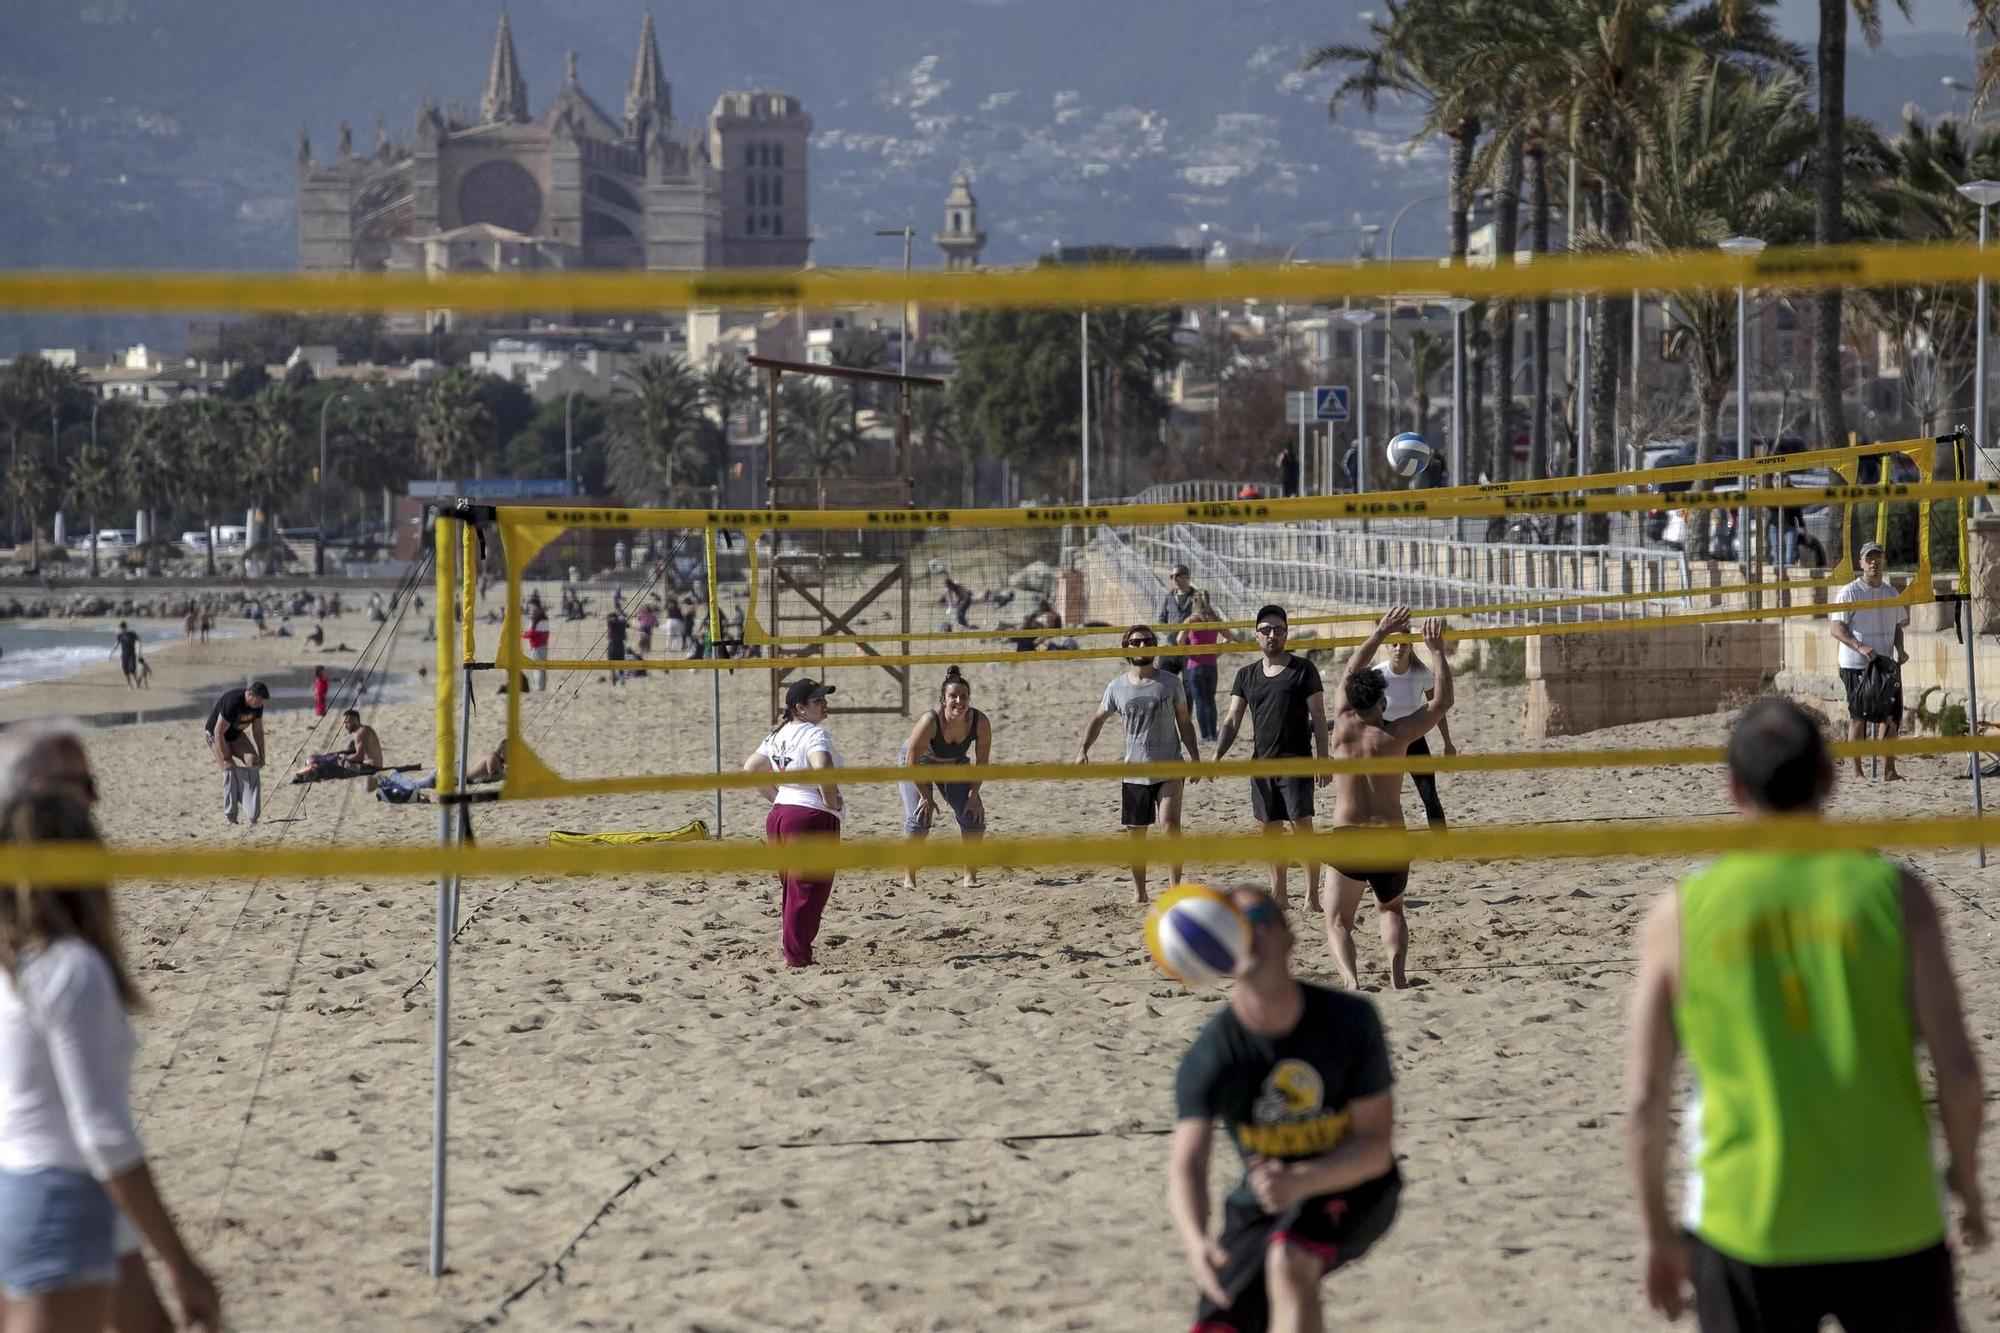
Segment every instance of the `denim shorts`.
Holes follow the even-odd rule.
[[[111,1285],[117,1281],[116,1206],[102,1184],[86,1173],[60,1169],[44,1169],[21,1172],[0,1170],[0,1289],[9,1299],[21,1299],[48,1292],[94,1285]]]

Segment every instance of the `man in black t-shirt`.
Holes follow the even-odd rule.
[[[1219,763],[1228,752],[1248,711],[1253,719],[1254,759],[1328,757],[1328,738],[1321,677],[1310,660],[1287,651],[1288,619],[1285,608],[1272,604],[1259,609],[1255,623],[1262,656],[1237,672],[1228,710],[1219,730],[1215,758]],[[1313,826],[1315,778],[1302,776],[1251,779],[1252,814],[1266,834],[1282,832],[1288,821],[1296,832],[1311,834]],[[1305,864],[1308,910],[1321,911],[1319,864],[1309,860]],[[1282,904],[1286,894],[1286,863],[1281,859],[1271,864],[1272,893]],[[1320,775],[1316,783],[1324,787],[1330,775]]]
[[[1358,1258],[1387,1232],[1396,1215],[1401,1183],[1393,1154],[1393,1078],[1380,1021],[1367,999],[1297,981],[1288,970],[1293,938],[1280,903],[1261,889],[1241,887],[1229,895],[1252,924],[1252,951],[1223,1011],[1213,1016],[1182,1058],[1176,1080],[1176,1109],[1170,1159],[1170,1209],[1199,1291],[1195,1327],[1207,1333],[1260,1333],[1271,1328],[1321,1328],[1319,1284],[1326,1275]],[[1215,1121],[1222,1121],[1246,1167],[1242,1181],[1226,1202],[1221,1234],[1208,1236],[1208,1162]]]
[[[127,622],[121,620],[115,642],[114,652],[120,657],[122,670],[126,684],[133,689],[139,686],[138,650],[139,636],[130,629]]]
[[[606,632],[608,640],[608,659],[615,664],[626,659],[626,639],[629,622],[619,606],[615,603],[606,618]],[[610,679],[614,685],[623,684],[626,673],[614,664]]]
[[[266,755],[262,716],[270,697],[268,686],[259,680],[244,688],[226,691],[212,708],[204,726],[208,751],[223,772],[224,814],[227,823],[237,823],[239,810],[247,806],[250,822],[257,823],[261,813],[261,771]]]

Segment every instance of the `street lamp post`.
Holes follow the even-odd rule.
[[[1987,410],[1988,281],[1983,271],[1977,281],[1977,311],[1974,389],[1975,397],[1973,418],[1975,475],[1989,479],[1995,472],[1988,458]],[[1959,194],[1979,207],[1978,245],[1983,252],[1987,239],[1989,207],[2000,202],[2000,181],[1980,179],[1957,186]]]
[[[1354,480],[1356,493],[1368,491],[1369,467],[1366,422],[1366,407],[1368,383],[1365,365],[1364,328],[1377,317],[1374,310],[1363,307],[1352,307],[1341,312],[1341,318],[1350,324],[1354,332],[1355,380],[1353,396],[1356,466]]]
[[[1341,224],[1317,224],[1300,233],[1286,249],[1278,264],[1281,269],[1288,267],[1293,263],[1299,250],[1308,240],[1365,229],[1359,225]],[[1291,357],[1291,344],[1290,329],[1291,317],[1290,302],[1280,302],[1281,339],[1287,364]]]
[[[1453,382],[1450,447],[1451,485],[1465,486],[1463,422],[1463,350],[1462,323],[1463,315],[1474,303],[1470,298],[1449,297],[1439,303],[1451,313],[1453,327]],[[1454,539],[1463,541],[1464,519],[1460,517],[1454,519]]]
[[[1748,461],[1749,453],[1747,377],[1748,353],[1747,285],[1739,282],[1737,289],[1737,353],[1736,362],[1737,426],[1737,458],[1740,464]],[[1746,502],[1738,512],[1737,555],[1747,584],[1752,552],[1757,535],[1752,530],[1752,511]],[[1731,255],[1747,257],[1762,253],[1766,243],[1760,239],[1738,235],[1720,241],[1720,248]],[[1749,480],[1747,472],[1738,479],[1742,496],[1747,503]]]
[[[1406,202],[1393,216],[1386,233],[1384,263],[1393,265],[1395,258],[1395,237],[1400,223],[1411,210],[1422,205],[1449,200],[1448,192],[1420,197]],[[1393,296],[1384,297],[1384,345],[1381,372],[1386,382],[1391,370],[1395,309]]]
[[[581,391],[580,387],[566,391],[564,398],[564,465],[566,489],[565,494],[571,496],[576,494],[574,475],[573,454],[573,400],[577,393]]]
[[[906,284],[910,273],[914,227],[907,221],[904,227],[896,229],[878,229],[873,233],[877,237],[901,237],[904,243],[903,264],[903,274]],[[906,377],[909,371],[908,356],[909,339],[908,324],[909,301],[906,294],[901,303],[901,313],[899,327],[900,373]]]
[[[329,395],[323,402],[319,420],[319,461],[315,479],[317,517],[314,544],[315,577],[325,577],[326,523],[325,497],[327,464],[327,413],[335,402],[348,400],[350,394],[343,392]]]

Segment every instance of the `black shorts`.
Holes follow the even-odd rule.
[[[1812,1333],[1830,1316],[1851,1333],[1957,1333],[1962,1328],[1956,1304],[1951,1256],[1944,1243],[1907,1255],[1883,1260],[1759,1267],[1732,1259],[1690,1235],[1687,1240],[1698,1322],[1702,1333],[1763,1333]]]
[[[1384,905],[1394,902],[1402,897],[1406,889],[1409,875],[1408,865],[1394,870],[1352,871],[1335,867],[1336,873],[1351,880],[1364,883],[1369,887],[1378,903]]]
[[[1244,1200],[1232,1195],[1226,1205],[1220,1243],[1231,1257],[1218,1277],[1233,1299],[1229,1309],[1219,1309],[1205,1295],[1199,1299],[1192,1333],[1265,1333],[1270,1312],[1263,1272],[1269,1246],[1279,1239],[1319,1256],[1328,1274],[1358,1259],[1390,1229],[1397,1212],[1402,1180],[1394,1167],[1387,1174],[1341,1194],[1315,1196],[1278,1215],[1264,1213],[1254,1199]]]
[[[1314,785],[1311,777],[1251,778],[1251,794],[1253,818],[1260,823],[1309,819],[1314,815]]]
[[[1164,782],[1139,783],[1121,782],[1121,826],[1128,828],[1151,827],[1156,821],[1158,806],[1165,788],[1179,780],[1172,780]]]
[[[1866,673],[1866,668],[1839,667],[1838,673],[1845,689],[1850,719],[1863,720],[1856,704],[1856,692],[1859,682]],[[1893,698],[1896,721],[1900,719],[1902,708],[1900,685],[1900,671],[1896,676]]]

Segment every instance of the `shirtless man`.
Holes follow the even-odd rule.
[[[308,781],[332,777],[369,775],[385,767],[381,743],[375,728],[363,723],[360,712],[349,708],[342,715],[342,725],[351,738],[349,744],[340,751],[314,755],[297,773],[297,779]]]
[[[1454,692],[1451,669],[1445,650],[1442,620],[1427,620],[1423,627],[1424,642],[1434,666],[1436,681],[1433,695],[1424,707],[1392,722],[1384,721],[1385,689],[1381,677],[1371,669],[1372,659],[1386,637],[1409,632],[1410,610],[1400,606],[1391,609],[1349,661],[1330,728],[1330,751],[1337,758],[1403,757],[1414,740],[1436,727],[1453,704]],[[1392,986],[1406,988],[1405,964],[1408,936],[1403,903],[1409,867],[1400,868],[1357,871],[1334,868],[1334,891],[1327,903],[1326,928],[1330,951],[1344,983],[1351,988],[1359,986],[1353,931],[1362,893],[1371,889],[1376,899],[1385,949],[1389,955]],[[1401,798],[1402,772],[1374,774],[1335,774],[1335,827],[1378,826],[1405,828]]]

